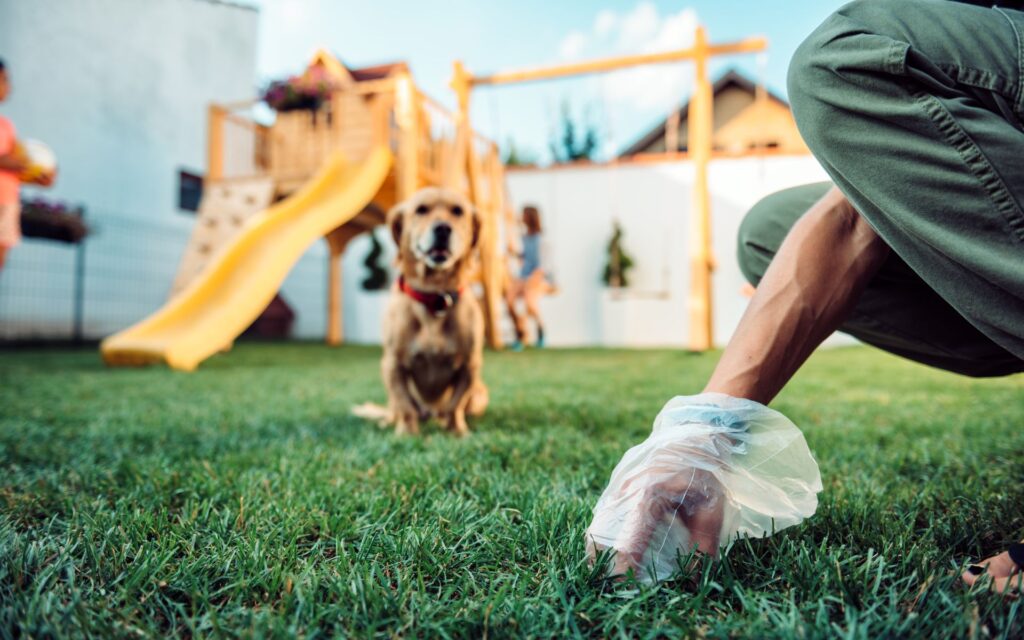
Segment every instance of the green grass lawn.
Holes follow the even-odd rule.
[[[821,466],[825,488],[817,516],[770,539],[735,543],[723,561],[705,562],[690,575],[652,588],[600,579],[583,562],[583,531],[612,468],[626,448],[646,437],[655,414],[670,396],[698,392],[717,357],[666,351],[557,350],[488,354],[484,374],[491,388],[491,407],[467,440],[456,440],[430,425],[422,438],[398,438],[347,415],[352,403],[384,400],[376,348],[244,344],[187,375],[162,369],[106,370],[94,351],[6,351],[0,358],[0,636],[348,636],[367,637],[753,636],[764,637],[1018,636],[1024,633],[1022,603],[960,588],[956,575],[961,562],[999,549],[1024,533],[1024,377],[977,382],[916,366],[863,347],[818,353],[774,405],[802,428]]]

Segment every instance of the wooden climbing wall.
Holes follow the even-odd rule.
[[[219,249],[235,238],[245,222],[255,214],[267,208],[274,195],[274,182],[269,176],[243,179],[233,179],[206,185],[198,214],[198,218],[181,261],[170,294],[171,298],[185,288],[206,266]]]

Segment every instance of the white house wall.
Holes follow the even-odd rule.
[[[525,204],[539,205],[545,230],[545,241],[559,292],[542,300],[547,342],[553,346],[599,345],[636,347],[685,346],[688,329],[686,294],[689,287],[689,216],[694,167],[686,161],[668,163],[567,167],[548,170],[519,170],[508,173],[509,192],[518,211]],[[736,232],[744,214],[761,197],[787,187],[826,179],[825,173],[811,156],[714,160],[709,169],[709,182],[712,198],[712,242],[717,268],[713,277],[715,343],[722,344],[730,337],[748,301],[741,293],[744,282],[736,260]],[[636,260],[629,289],[610,294],[600,282],[614,220],[623,225],[625,250]]]
[[[152,312],[164,302],[195,217],[177,209],[179,168],[205,173],[208,103],[244,100],[255,94],[258,12],[228,3],[203,0],[1,0],[0,5],[0,56],[6,60],[13,83],[13,94],[0,110],[16,124],[21,137],[41,139],[55,149],[61,170],[57,186],[41,196],[84,205],[95,233],[87,240],[85,311],[87,336],[98,337],[116,331]],[[66,334],[73,249],[51,242],[28,239],[10,255],[8,266],[0,275],[0,337],[24,337]]]

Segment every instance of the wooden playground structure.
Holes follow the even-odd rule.
[[[329,248],[327,343],[336,344],[343,340],[341,257],[351,239],[383,223],[388,209],[424,186],[445,186],[469,194],[482,219],[478,261],[488,341],[493,348],[502,347],[498,312],[505,265],[498,251],[501,215],[505,209],[504,176],[497,145],[472,131],[467,123],[419,90],[404,63],[350,70],[328,52],[320,51],[306,69],[330,87],[314,105],[279,112],[272,125],[260,124],[251,109],[259,100],[209,107],[208,171],[198,217],[167,302],[152,315],[101,342],[103,359],[110,365],[136,365],[161,362],[180,370],[193,370],[210,355],[226,350],[272,301],[290,270],[313,242],[325,237]]]
[[[227,349],[273,298],[293,265],[316,239],[325,237],[329,249],[326,341],[338,345],[343,339],[341,258],[349,241],[383,223],[387,209],[426,186],[445,186],[465,193],[477,208],[482,220],[478,262],[488,345],[501,349],[501,304],[510,269],[501,246],[514,243],[519,231],[507,195],[498,145],[473,130],[470,114],[472,90],[476,87],[537,81],[667,62],[692,61],[696,69],[696,84],[688,115],[689,156],[695,167],[690,239],[691,283],[688,299],[690,322],[689,348],[700,351],[712,348],[710,217],[707,170],[711,158],[712,94],[706,66],[712,56],[763,51],[767,44],[761,37],[723,45],[709,45],[704,29],[698,26],[692,47],[660,53],[617,57],[482,76],[473,75],[457,60],[451,85],[458,99],[455,113],[420,91],[405,63],[351,70],[326,51],[317,52],[306,70],[329,82],[330,90],[312,107],[279,111],[273,125],[260,124],[252,109],[259,101],[209,106],[208,171],[198,218],[166,305],[151,316],[102,342],[101,351],[110,365],[161,362],[188,371],[212,354]]]
[[[502,260],[498,245],[499,227],[507,209],[503,169],[497,144],[469,129],[467,122],[416,87],[408,68],[401,63],[350,71],[327,51],[317,52],[309,66],[322,66],[337,88],[317,111],[301,110],[279,113],[270,127],[242,114],[259,101],[209,106],[207,187],[216,199],[218,191],[248,198],[250,213],[258,212],[271,201],[290,195],[310,179],[332,153],[339,151],[357,162],[380,144],[389,147],[396,157],[393,169],[373,201],[362,212],[325,235],[329,250],[326,343],[336,345],[344,341],[341,258],[349,241],[383,223],[386,210],[425,186],[448,186],[470,195],[484,221],[479,253],[479,279],[483,286],[488,344],[495,349],[503,346],[498,326]],[[175,289],[183,288],[201,270],[218,245],[231,237],[217,237],[217,243],[204,240],[226,225],[215,222],[226,215],[243,218],[218,198],[201,216],[179,271]]]

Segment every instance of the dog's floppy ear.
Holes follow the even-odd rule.
[[[472,233],[471,248],[475,248],[479,241],[481,233],[482,222],[482,218],[476,206],[471,206],[470,210],[472,229]]]
[[[401,250],[402,227],[405,210],[405,203],[403,202],[392,207],[386,214],[386,222],[396,246]]]

